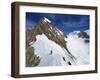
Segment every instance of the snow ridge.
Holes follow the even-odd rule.
[[[51,23],[51,21],[45,17],[44,16],[44,21],[50,23]]]

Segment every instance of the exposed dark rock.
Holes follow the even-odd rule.
[[[79,34],[78,32],[78,37],[81,38],[89,38],[89,35],[85,32],[80,32]]]
[[[27,46],[26,49],[26,67],[30,67],[37,66],[40,62],[40,57],[34,54],[34,48],[29,46]]]

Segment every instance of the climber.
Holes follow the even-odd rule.
[[[51,49],[50,54],[51,56],[53,52],[53,51]]]

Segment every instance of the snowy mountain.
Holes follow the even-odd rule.
[[[33,56],[35,55],[39,58],[37,58],[33,60],[37,60],[32,62],[30,58],[28,58],[30,60],[31,64],[32,64],[36,65],[33,63],[39,61],[38,62],[38,65],[35,66],[68,66],[73,65],[88,64],[89,62],[89,41],[85,42],[85,40],[89,40],[89,35],[85,32],[81,32],[79,31],[70,33],[67,38],[64,36],[63,32],[59,30],[56,26],[54,26],[50,20],[44,17],[40,19],[40,20],[35,27],[35,28],[26,31],[26,47],[27,45],[26,49],[27,51],[27,47],[31,47],[34,48]],[[27,58],[28,56],[29,56],[28,54]],[[75,47],[76,46],[78,47]]]
[[[50,20],[46,19],[48,18],[43,17],[37,24],[34,29],[30,31],[30,35],[27,36],[29,43],[35,41],[36,41],[36,35],[39,35],[43,33],[51,40],[55,42],[63,47],[67,48],[66,47],[66,44],[65,46],[66,41],[64,40],[64,36],[62,32],[54,26],[53,25]]]

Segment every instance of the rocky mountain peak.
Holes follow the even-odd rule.
[[[41,18],[40,20],[33,29],[32,28],[28,34],[27,36],[26,34],[27,38],[26,36],[27,40],[26,41],[28,44],[28,46],[30,42],[35,42],[36,40],[36,35],[45,34],[48,38],[49,39],[55,42],[60,45],[60,46],[65,48],[67,50],[65,38],[63,37],[65,37],[62,31],[61,31],[51,23],[51,21],[45,17]],[[27,32],[27,31],[26,30],[26,32]]]
[[[44,22],[51,23],[51,22],[48,18],[44,17],[42,19]]]

